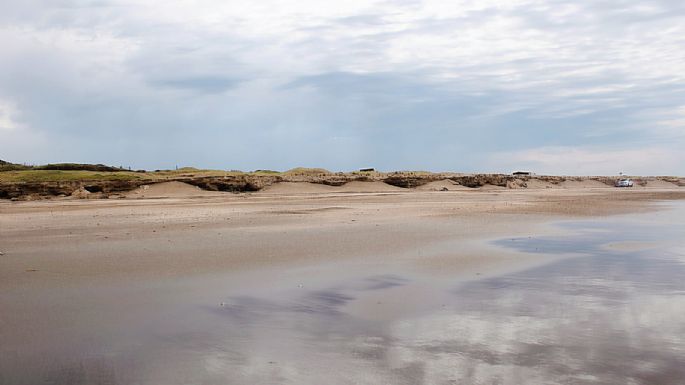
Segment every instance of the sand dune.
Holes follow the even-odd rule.
[[[478,188],[481,190],[488,191],[505,190],[506,188],[507,187],[493,185],[491,184],[486,184]]]
[[[678,188],[679,186],[673,183],[662,180],[648,180],[646,184],[645,188],[669,188],[667,189],[674,188]]]
[[[142,186],[139,188],[125,194],[123,195],[128,198],[165,198],[163,197],[177,198],[199,196],[215,196],[220,195],[223,193],[203,190],[198,187],[182,182],[172,181],[174,182],[165,182]]]
[[[392,192],[407,191],[408,189],[390,185],[386,183],[377,181],[369,182],[356,181],[352,181],[347,183],[342,186],[336,188],[337,191],[344,192],[370,193],[373,192]]]
[[[611,186],[595,180],[567,180],[560,183],[560,186],[564,188],[607,188]]]
[[[380,192],[409,191],[406,189],[390,185],[386,183],[378,181],[369,182],[363,181],[352,181],[340,186],[330,186],[322,184],[306,182],[283,182],[275,183],[260,190],[257,194],[263,193],[270,194],[305,194],[328,193],[373,193]]]
[[[531,179],[526,181],[526,188],[533,189],[543,189],[558,188],[562,188],[558,184],[554,184],[550,182],[545,181],[536,179]]]
[[[459,190],[468,190],[469,188],[461,185],[449,179],[445,179],[443,180],[435,181],[416,187],[416,190],[425,191],[442,191],[446,190],[450,191]]]
[[[337,187],[321,184],[306,182],[280,182],[268,186],[259,191],[259,193],[280,194],[303,194],[320,193],[335,192],[340,189]]]

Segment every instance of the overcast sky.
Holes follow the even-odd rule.
[[[387,170],[481,171],[506,172],[521,169],[557,174],[685,174],[685,2],[681,0],[598,0],[356,1],[285,0],[281,1],[140,1],[0,0],[0,159],[27,163],[72,162],[102,163],[151,169],[184,166],[226,169],[286,169],[303,166],[343,170],[371,167]]]

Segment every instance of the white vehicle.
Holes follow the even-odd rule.
[[[616,181],[615,186],[616,187],[633,187],[634,184],[632,180],[630,179],[620,179]]]

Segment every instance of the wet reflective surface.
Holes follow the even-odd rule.
[[[315,281],[312,271],[293,272],[282,283],[268,279],[240,289],[220,277],[143,286],[113,287],[51,293],[44,299],[47,317],[55,307],[74,306],[74,319],[55,315],[52,331],[40,329],[25,343],[14,341],[0,348],[0,384],[496,384],[682,384],[685,380],[685,223],[685,206],[675,203],[670,211],[589,221],[559,223],[563,236],[495,240],[495,245],[532,253],[569,254],[568,258],[525,271],[467,282],[439,280],[406,272],[333,274]]]

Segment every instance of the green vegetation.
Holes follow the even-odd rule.
[[[0,160],[0,182],[50,182],[73,181],[91,181],[124,180],[145,179],[153,181],[191,177],[208,177],[242,175],[240,171],[205,170],[190,167],[185,167],[174,170],[157,170],[153,172],[142,170],[133,171],[118,167],[113,167],[99,164],[62,163],[31,166],[16,164]]]
[[[100,164],[61,163],[34,166],[36,165],[24,165],[11,163],[6,161],[0,160],[0,171],[38,170],[51,170],[74,171],[90,171],[107,172],[130,171],[121,167],[113,167]]]
[[[121,167],[114,167],[108,166],[101,164],[90,164],[68,163],[59,163],[55,164],[49,164],[38,166],[31,167],[36,170],[52,170],[75,171],[89,171],[108,172],[127,171],[131,171],[125,169]]]
[[[58,170],[27,168],[20,169],[14,168],[4,168],[0,164],[0,182],[50,182],[73,181],[95,181],[118,180],[128,180],[143,179],[153,181],[160,181],[174,179],[205,177],[216,177],[246,175],[281,175],[280,172],[264,170],[260,170],[250,173],[246,173],[239,171],[205,170],[190,168],[183,168],[176,170],[140,171],[102,171],[74,170]]]
[[[235,171],[209,170],[191,168],[193,167],[185,167],[175,170],[157,170],[153,172],[146,172],[142,174],[152,179],[161,179],[173,177],[173,178],[182,177],[191,177],[214,176],[220,176],[239,175],[243,172]]]
[[[282,173],[280,171],[268,170],[263,170],[259,169],[261,170],[257,170],[250,172],[250,174],[257,175],[278,175]]]
[[[271,170],[257,170],[247,173],[236,170],[229,171],[200,169],[192,167],[184,167],[173,170],[157,170],[153,171],[137,170],[130,170],[119,167],[114,167],[97,164],[62,163],[33,166],[16,164],[0,160],[0,182],[21,182],[93,180],[125,180],[145,178],[153,181],[170,179],[198,177],[213,177],[247,175],[262,176],[294,175],[303,176],[313,176],[328,175],[332,172],[322,168],[309,168],[299,167],[283,172]]]
[[[14,164],[6,161],[0,160],[0,172],[5,171],[24,170],[32,168],[29,166],[22,165],[18,164]]]
[[[133,172],[110,172],[80,171],[50,170],[30,170],[10,171],[6,171],[0,172],[0,182],[31,182],[72,181],[91,181],[114,180],[130,180],[139,179],[145,175]]]
[[[289,170],[284,173],[284,174],[291,175],[312,175],[327,174],[331,174],[331,172],[325,169],[321,168],[312,168],[298,167]]]
[[[405,171],[398,171],[391,173],[404,175],[419,176],[431,175],[435,173],[429,171],[415,170],[407,170]]]

